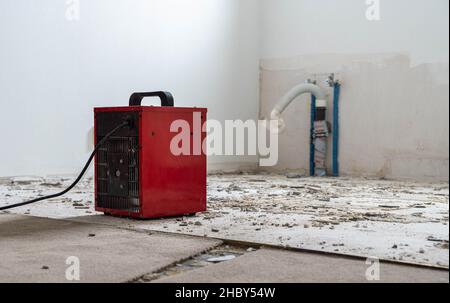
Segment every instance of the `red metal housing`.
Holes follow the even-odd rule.
[[[194,141],[201,138],[202,143],[206,136],[200,127],[200,134],[195,134],[194,125],[194,113],[198,113],[202,126],[206,121],[207,109],[201,108],[180,108],[168,106],[162,107],[142,106],[95,108],[95,143],[99,141],[103,133],[124,122],[124,117],[133,120],[134,130],[126,130],[111,137],[95,158],[95,202],[97,211],[112,215],[139,218],[159,218],[191,214],[206,211],[206,191],[207,161],[206,156],[202,151],[200,155],[193,154]],[[172,140],[178,133],[171,132],[171,124],[177,120],[184,120],[189,123],[191,132],[190,140],[191,155],[174,156],[170,148]]]

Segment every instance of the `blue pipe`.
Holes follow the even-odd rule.
[[[312,96],[311,105],[311,116],[310,137],[310,176],[315,176],[315,155],[314,134],[314,123],[316,119],[316,98],[313,94]]]
[[[340,129],[339,122],[339,109],[340,89],[341,87],[339,83],[335,83],[334,87],[333,108],[333,176],[336,177],[340,177],[339,156],[339,133]]]

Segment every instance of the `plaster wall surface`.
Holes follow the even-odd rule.
[[[282,60],[263,60],[261,66],[261,117],[267,117],[274,105],[289,88],[308,79],[315,79],[329,94],[329,111],[328,120],[332,125],[332,90],[325,85],[326,72],[336,72],[342,84],[340,112],[340,160],[341,170],[344,175],[418,179],[423,180],[448,180],[449,162],[448,158],[449,142],[449,125],[448,64],[422,64],[412,68],[408,56],[399,54],[379,55],[311,55]],[[283,115],[288,128],[280,137],[280,161],[274,170],[300,170],[306,172],[309,166],[310,95],[305,95],[298,98]],[[331,167],[331,137],[328,146],[328,167]]]
[[[1,0],[0,5],[0,106],[1,110],[0,129],[4,129],[0,153],[0,176],[72,174],[80,171],[92,150],[92,144],[87,144],[93,124],[93,107],[126,106],[132,92],[167,90],[174,94],[176,107],[208,107],[209,118],[221,121],[228,119],[256,120],[258,104],[258,0],[94,0],[67,1],[59,0]],[[210,167],[214,169],[247,166],[258,159],[210,157]],[[143,104],[159,106],[159,101],[150,99]]]
[[[268,117],[273,105],[292,87],[309,79],[315,80],[329,92],[329,120],[332,124],[332,105],[331,90],[325,86],[326,74],[335,73],[342,84],[340,120],[341,125],[340,152],[341,171],[343,175],[360,176],[366,175],[398,179],[433,180],[449,181],[449,124],[448,1],[439,0],[423,1],[418,0],[408,1],[402,0],[380,1],[380,21],[370,21],[366,19],[367,3],[357,0],[336,1],[326,0],[317,1],[307,0],[263,0],[261,14],[260,117]],[[298,170],[308,172],[309,165],[310,96],[302,96],[291,105],[283,116],[287,124],[287,131],[280,136],[280,159],[278,165],[268,170]],[[328,152],[331,157],[331,138]],[[330,156],[327,167],[331,167]]]

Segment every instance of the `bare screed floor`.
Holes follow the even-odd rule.
[[[297,248],[415,263],[449,268],[449,230],[448,226],[449,204],[449,183],[421,183],[349,178],[288,178],[282,175],[242,175],[211,175],[208,181],[208,212],[191,217],[143,221],[106,217],[94,212],[92,179],[86,178],[68,196],[13,210],[10,213],[52,218],[60,218],[147,230],[161,231]],[[0,197],[3,204],[11,204],[33,197],[58,191],[70,183],[71,178],[53,177],[49,178],[20,178],[4,179],[0,184]]]

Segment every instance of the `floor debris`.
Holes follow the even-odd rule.
[[[119,220],[117,224],[123,224],[144,229],[187,234],[297,248],[334,252],[339,248],[339,253],[361,256],[375,256],[385,259],[449,267],[448,243],[449,239],[449,183],[420,183],[358,178],[290,178],[285,175],[265,174],[261,175],[241,174],[237,175],[225,174],[208,176],[208,211],[193,217],[147,221]],[[15,213],[54,218],[71,218],[98,215],[94,209],[92,179],[86,178],[67,196],[10,211]],[[71,180],[67,178],[15,178],[0,184],[0,198],[4,204],[12,204],[41,195],[55,192],[70,184]],[[337,248],[336,243],[345,245]],[[112,222],[116,218],[107,218]]]

